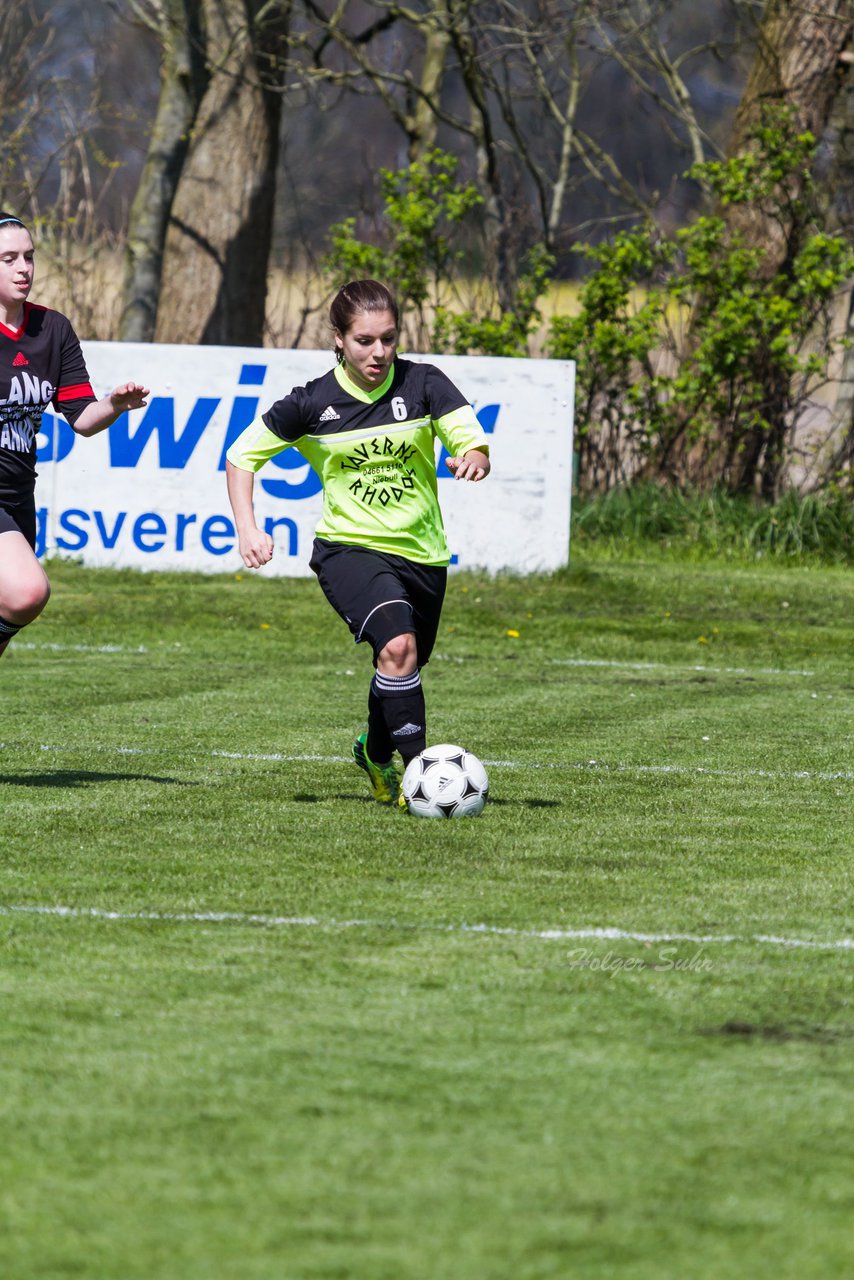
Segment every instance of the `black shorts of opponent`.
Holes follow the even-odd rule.
[[[447,567],[420,564],[395,555],[315,538],[310,564],[328,601],[347,624],[357,644],[364,641],[371,644],[375,664],[379,654],[388,642],[398,635],[412,633],[416,637],[419,668],[427,663],[435,643],[447,581]]]
[[[0,534],[7,532],[21,532],[31,547],[35,549],[37,528],[35,503],[34,499],[26,500],[22,503],[10,503],[0,499]]]

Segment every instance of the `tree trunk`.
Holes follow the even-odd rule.
[[[736,116],[728,148],[730,155],[736,155],[750,147],[749,136],[760,120],[763,106],[770,103],[781,103],[793,109],[798,130],[811,132],[819,141],[824,134],[846,66],[839,59],[853,28],[852,0],[769,0],[760,29],[756,52]],[[754,207],[732,206],[727,212],[728,222],[750,242],[766,249],[766,270],[770,277],[785,263],[790,251],[792,228]]]
[[[264,24],[254,23],[256,0],[202,0],[211,77],[197,117],[173,207],[166,241],[156,331],[156,341],[213,344],[263,345],[268,260],[271,241],[281,108],[282,54],[287,39],[291,7],[290,0],[267,6]]]
[[[469,102],[470,133],[474,141],[479,188],[483,197],[483,228],[486,247],[486,267],[502,313],[512,311],[515,305],[517,276],[516,263],[510,252],[509,214],[503,192],[497,142],[488,103],[487,88],[472,35],[475,7],[471,0],[464,0],[450,7],[452,41],[459,59],[459,69]]]
[[[405,126],[409,142],[408,157],[411,163],[421,161],[436,146],[438,121],[435,109],[439,105],[451,41],[447,0],[435,0],[430,9],[429,20],[425,21],[424,54],[418,92],[413,108],[408,114]]]
[[[750,134],[760,122],[764,105],[778,103],[793,110],[797,131],[810,131],[818,141],[823,137],[847,68],[840,58],[854,26],[853,0],[769,0],[763,17],[756,52],[731,135],[729,153],[736,156],[751,147]],[[783,442],[787,432],[788,386],[769,351],[765,416],[773,425],[767,432],[756,426],[743,437],[727,482],[737,492],[760,492],[765,499],[778,497],[783,477]],[[766,210],[758,205],[731,205],[722,211],[732,232],[763,251],[762,274],[769,280],[792,265],[799,251],[806,228],[798,204],[804,186],[793,179],[786,188],[788,214]]]
[[[123,308],[120,329],[121,341],[150,341],[154,337],[164,249],[170,213],[190,140],[190,132],[203,94],[207,79],[201,55],[200,0],[164,0],[159,33],[162,45],[161,86],[147,157],[130,213],[124,267]]]
[[[847,77],[836,100],[831,118],[831,138],[832,158],[828,175],[828,184],[833,196],[833,213],[836,227],[851,240],[854,235],[854,39],[850,39],[842,57],[848,69]],[[828,441],[816,478],[819,483],[829,478],[833,483],[851,485],[854,478],[854,285],[849,290],[845,333],[847,343],[844,349],[836,396],[834,429]]]

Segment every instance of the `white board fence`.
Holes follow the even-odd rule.
[[[75,559],[86,565],[214,572],[232,571],[241,564],[225,486],[225,451],[245,427],[279,397],[331,367],[331,352],[93,342],[82,344],[95,391],[99,397],[121,382],[134,379],[152,388],[148,408],[120,418],[110,430],[90,439],[77,437],[62,417],[45,413],[40,438],[36,497],[39,516],[39,553]],[[568,561],[573,442],[574,363],[567,361],[437,356],[422,356],[444,370],[469,398],[489,437],[493,473],[480,485],[456,483],[439,458],[439,492],[454,566],[526,572],[558,568]],[[317,477],[297,452],[291,448],[266,465],[256,478],[256,514],[275,539],[276,555],[264,572],[281,576],[309,576],[308,559],[322,501]]]

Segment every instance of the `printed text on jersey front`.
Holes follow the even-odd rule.
[[[349,490],[358,501],[368,506],[376,504],[386,508],[392,502],[400,504],[415,487],[415,469],[409,465],[417,451],[415,446],[404,441],[398,442],[387,436],[376,436],[369,440],[363,441],[344,457],[339,464],[342,471],[358,473],[349,485]]]

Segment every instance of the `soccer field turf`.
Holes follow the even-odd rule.
[[[0,1274],[10,1280],[333,1280],[641,1280],[845,1278],[852,1276],[852,872],[854,577],[850,571],[588,561],[547,579],[452,577],[437,653],[425,673],[432,742],[462,742],[488,764],[492,796],[480,819],[426,822],[376,806],[348,752],[362,721],[370,664],[310,581],[96,572],[54,564],[52,603],[0,662]]]

